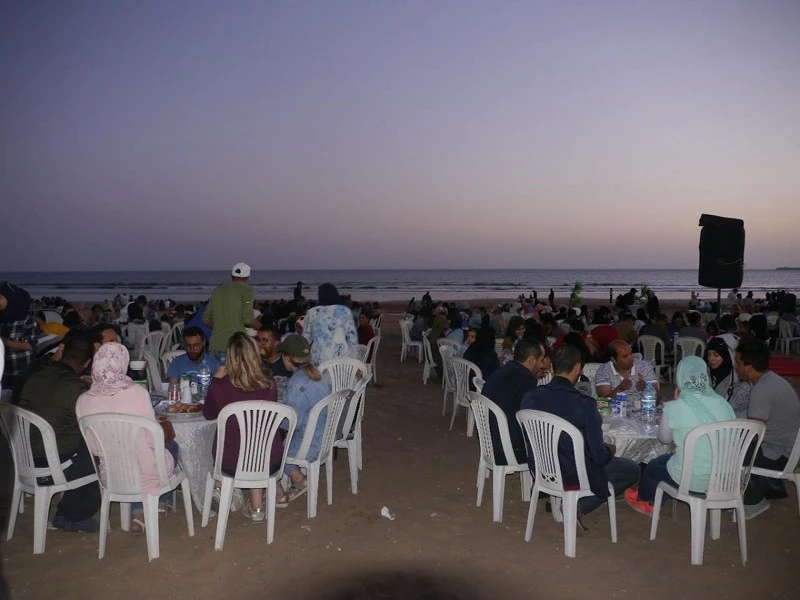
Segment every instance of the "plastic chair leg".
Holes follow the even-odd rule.
[[[159,558],[159,530],[158,507],[158,496],[153,496],[149,494],[143,494],[142,501],[144,510],[145,532],[149,561]]]
[[[327,504],[330,505],[332,504],[333,494],[333,462],[330,456],[326,461],[325,465],[326,467],[326,476],[327,498]]]
[[[474,415],[473,415],[471,407],[466,407],[467,411],[467,429],[466,433],[467,437],[473,437],[475,424],[474,419]]]
[[[277,490],[276,479],[270,478],[267,483],[266,490],[266,506],[267,528],[267,543],[271,544],[274,538],[276,503]]]
[[[453,410],[449,430],[452,431],[452,430],[457,413],[459,405],[455,395],[455,393],[454,392],[453,399]]]
[[[12,494],[12,498],[8,524],[7,533],[7,541],[12,539],[14,533],[17,516],[21,511],[20,508],[25,505],[22,501],[22,496],[23,492],[19,490],[18,483],[15,481]]]
[[[350,476],[351,490],[352,494],[357,494],[358,490],[358,467],[357,446],[354,440],[348,442],[347,447]],[[332,464],[330,460],[328,464]]]
[[[564,515],[564,540],[565,548],[564,552],[567,557],[575,557],[576,549],[577,513],[577,497],[568,493],[562,500],[562,508]]]
[[[737,524],[740,548],[740,553],[743,567],[745,566],[747,561],[747,554],[746,521],[743,502],[740,501],[735,508],[735,512],[737,516]]]
[[[34,554],[41,554],[45,552],[46,535],[49,509],[50,505],[51,495],[49,488],[37,488],[34,497]]]
[[[224,542],[233,494],[233,480],[228,478],[223,478],[222,483],[219,506],[217,516],[217,522],[215,538],[215,550],[222,550]]]
[[[307,495],[307,518],[310,519],[316,517],[318,492],[319,486],[320,466],[318,462],[309,463],[307,470],[307,482],[308,488]]]
[[[125,502],[120,502],[120,515],[121,529],[126,532],[130,531],[131,517],[131,503]]]
[[[522,495],[522,501],[524,502],[530,500],[531,496],[532,479],[530,471],[526,470],[520,472]]]
[[[357,459],[357,466],[358,470],[363,470],[363,442],[362,427],[360,423],[359,423],[356,428],[354,439]]]
[[[214,485],[214,480],[209,472],[207,475],[203,505],[201,524],[202,527],[206,527],[209,522],[212,497]]]
[[[795,486],[796,490],[798,509],[798,513],[800,516],[800,474],[794,474],[794,475],[792,480]]]
[[[477,479],[477,491],[476,506],[480,507],[482,503],[483,492],[484,490],[484,485],[487,474],[487,467],[482,458],[479,459],[479,463]]]
[[[716,540],[720,538],[721,511],[719,508],[710,510],[711,515],[710,522],[710,531],[711,539]]]
[[[654,540],[656,537],[662,502],[664,493],[662,488],[658,487],[656,490],[653,502],[654,509],[651,520],[650,541]]]
[[[496,466],[493,470],[493,522],[502,522],[503,516],[503,509],[504,491],[506,475],[505,470],[501,467]]]
[[[192,503],[189,479],[185,477],[181,483],[181,489],[183,502],[187,523],[187,529],[190,537],[194,537],[195,533],[192,510]],[[177,495],[177,489],[173,493],[173,497]]]
[[[103,492],[101,500],[101,509],[99,534],[98,559],[103,559],[105,555],[107,544],[107,538],[109,526],[110,500],[107,493]],[[129,503],[126,504],[130,507]]]
[[[535,517],[535,511],[538,499],[539,491],[538,487],[534,485],[531,498],[529,505],[528,517],[526,526],[525,541],[529,542],[532,536]]]
[[[616,506],[616,500],[613,487],[610,483],[609,486],[610,495],[607,502],[608,504],[611,535],[612,543],[617,543],[617,529]]]
[[[704,504],[697,502],[690,502],[691,518],[691,565],[702,565],[704,549],[707,510]]]

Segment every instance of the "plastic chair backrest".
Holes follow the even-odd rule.
[[[336,439],[347,439],[351,437],[356,426],[363,419],[365,393],[367,385],[373,376],[369,374],[360,379],[354,388],[352,393],[347,400],[343,409],[339,420],[339,424],[336,429],[337,433]]]
[[[332,391],[335,392],[345,389],[352,390],[355,386],[357,381],[357,375],[359,370],[363,376],[369,371],[364,362],[354,358],[337,358],[323,362],[318,368],[321,374],[328,373],[332,384]]]
[[[586,363],[582,370],[582,374],[588,378],[594,386],[594,381],[597,371],[603,363]]]
[[[53,481],[54,485],[65,485],[66,481],[59,457],[55,435],[53,428],[45,419],[29,411],[10,404],[1,404],[0,409],[2,428],[11,448],[17,479],[25,486],[33,487],[37,485],[37,477],[51,476]],[[39,468],[35,466],[30,440],[32,426],[37,429],[42,439],[48,464],[48,468]]]
[[[383,313],[380,313],[376,319],[375,320],[375,328],[380,329],[382,325]]]
[[[689,493],[689,485],[691,480],[695,447],[702,438],[707,439],[711,447],[711,474],[706,499],[710,501],[719,500],[731,500],[742,494],[748,483],[753,460],[761,444],[765,429],[765,424],[750,420],[738,419],[700,425],[690,430],[685,439],[681,479],[679,483],[679,494],[685,495]],[[745,462],[745,456],[756,436],[758,439],[748,463]]]
[[[148,388],[150,392],[161,392],[163,388],[163,382],[157,358],[150,353],[150,352],[145,351],[143,357],[146,362],[146,370],[148,382]]]
[[[222,409],[217,418],[216,454],[214,468],[215,477],[222,476],[221,464],[226,434],[226,425],[230,418],[236,419],[240,434],[240,443],[236,469],[234,477],[239,480],[252,481],[265,480],[270,474],[270,458],[273,442],[281,427],[287,430],[287,435],[284,441],[284,450],[281,466],[285,463],[286,456],[297,422],[297,414],[293,408],[276,402],[261,400],[250,400],[231,403]]]
[[[142,353],[147,353],[148,352],[154,356],[158,356],[160,344],[165,334],[160,331],[148,333],[145,337],[142,344]]]
[[[706,345],[704,341],[698,338],[686,336],[688,337],[679,337],[676,342],[674,350],[675,354],[675,364],[678,364],[684,357],[691,356],[696,356],[703,357]]]
[[[778,320],[779,330],[779,338],[783,339],[796,337],[796,333],[797,329],[796,324],[785,320],[780,319]]]
[[[649,335],[643,335],[638,338],[638,344],[644,359],[645,360],[654,364],[655,365],[664,365],[665,349],[665,343],[661,338]]]
[[[460,399],[466,402],[469,382],[472,376],[482,379],[482,373],[479,367],[470,361],[459,357],[452,357],[449,361],[454,370],[455,384],[454,388],[456,399]]]
[[[440,349],[443,347],[448,346],[452,348],[457,355],[460,350],[461,346],[462,345],[454,340],[446,338],[441,338],[436,342]]]
[[[325,397],[314,406],[309,413],[304,436],[297,453],[293,458],[301,460],[307,460],[308,452],[322,412],[326,411],[325,419],[326,419],[319,451],[317,458],[323,458],[330,453],[337,435],[337,429],[344,406],[352,391],[351,389],[344,389],[333,393]]]
[[[507,418],[502,409],[489,399],[477,392],[468,392],[467,397],[472,409],[478,434],[482,455],[485,461],[491,465],[496,464],[490,426],[490,415],[493,415],[496,421],[504,454],[508,466],[518,466],[510,437]]]
[[[502,355],[503,351],[503,346],[504,338],[495,338],[495,351],[498,356],[498,357]]]
[[[410,330],[412,323],[408,320],[399,320],[399,322],[402,339],[403,344],[408,344],[411,342],[410,335]]]
[[[552,490],[560,492],[564,492],[564,484],[558,450],[558,445],[562,434],[567,435],[570,439],[573,449],[580,490],[589,490],[589,484],[586,470],[584,448],[584,438],[578,429],[567,421],[553,414],[535,410],[525,409],[517,412],[517,419],[523,431],[536,466],[535,475],[537,485],[545,492]]]
[[[445,388],[447,391],[451,391],[455,390],[455,372],[451,360],[454,356],[454,353],[451,347],[444,347],[440,349],[440,354],[442,358],[443,369]]]
[[[433,358],[432,349],[428,336],[428,332],[424,332],[422,335],[422,341],[423,345],[424,357],[426,364],[431,367],[435,367],[435,362]],[[441,349],[440,354],[441,356]]]
[[[474,376],[472,379],[472,383],[478,393],[481,393],[483,388],[485,384],[485,382],[482,377]]]
[[[381,339],[381,335],[376,335],[368,341],[365,352],[363,360],[364,363],[371,365],[375,360],[378,348],[380,344]]]
[[[82,434],[90,448],[94,445],[105,466],[105,481],[100,480],[100,486],[114,494],[139,494],[143,492],[138,457],[139,441],[142,436],[152,437],[160,487],[166,487],[169,482],[166,466],[163,429],[158,422],[143,417],[116,413],[98,413],[81,417],[78,422]],[[95,467],[100,478],[99,465]]]
[[[165,376],[172,361],[179,356],[185,354],[185,350],[173,350],[168,352],[167,352],[161,356],[161,360]]]

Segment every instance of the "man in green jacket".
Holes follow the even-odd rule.
[[[253,308],[254,294],[248,284],[251,270],[249,266],[243,263],[237,263],[232,269],[230,282],[220,285],[213,291],[206,310],[203,316],[203,320],[212,330],[209,346],[211,351],[220,362],[224,364],[226,347],[231,336],[235,333],[245,331],[246,327],[254,325],[254,315]],[[254,329],[259,328],[256,323]]]
[[[63,471],[68,481],[84,477],[95,472],[92,458],[79,429],[75,408],[79,396],[90,388],[80,376],[92,360],[94,349],[93,340],[88,336],[75,336],[67,340],[61,359],[42,367],[28,378],[20,392],[19,406],[45,419],[54,429],[59,458],[62,463],[71,461]],[[76,489],[65,491],[59,503],[52,523],[54,527],[67,531],[78,532],[96,532],[100,527],[90,518],[99,510],[101,501],[99,486],[96,481]],[[37,430],[31,430],[31,444],[35,466],[47,467],[47,460],[42,439]]]

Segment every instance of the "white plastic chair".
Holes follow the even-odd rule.
[[[18,513],[24,512],[23,494],[34,495],[34,521],[33,554],[42,554],[45,550],[46,534],[51,500],[54,494],[79,488],[96,481],[97,477],[95,473],[68,482],[62,470],[71,466],[71,461],[60,463],[54,430],[50,424],[41,417],[31,412],[9,404],[1,404],[0,409],[0,424],[11,449],[14,466],[14,480],[6,540],[12,540]],[[30,427],[37,428],[42,438],[48,464],[46,468],[35,467],[30,441]],[[52,477],[52,484],[41,484],[37,479]]]
[[[479,463],[477,479],[477,498],[476,505],[481,507],[485,481],[491,470],[493,478],[493,521],[502,523],[503,513],[503,504],[506,474],[520,473],[522,496],[522,501],[529,501],[532,483],[529,467],[526,463],[518,463],[515,457],[510,437],[506,415],[494,402],[476,392],[468,392],[467,396],[476,422],[481,452]],[[496,463],[490,428],[490,415],[494,415],[500,436],[503,452],[506,459],[507,465],[500,465]]]
[[[146,362],[146,369],[148,384],[148,389],[150,393],[161,393],[168,390],[168,382],[163,381],[161,375],[158,360],[148,352],[145,352],[143,357]]]
[[[479,394],[482,393],[482,390],[485,384],[485,382],[482,377],[480,377],[474,376],[472,379],[472,383],[476,390]]]
[[[142,358],[144,339],[148,336],[149,332],[147,325],[135,323],[129,323],[123,330],[123,336],[128,345],[132,348],[131,357],[132,360],[141,360]]]
[[[597,393],[595,383],[595,379],[596,373],[602,364],[603,363],[586,363],[582,370],[582,374],[588,378],[591,385],[591,393],[592,397],[597,398]]]
[[[266,488],[267,544],[272,543],[274,535],[277,481],[282,477],[288,448],[297,423],[297,416],[294,409],[276,402],[254,400],[234,402],[221,410],[217,418],[216,455],[213,472],[207,474],[201,526],[206,527],[209,521],[215,480],[221,482],[220,499],[217,511],[217,522],[214,549],[222,550],[235,488]],[[236,469],[233,477],[222,472],[222,457],[226,434],[226,424],[230,418],[235,418],[241,435]],[[281,428],[286,429],[287,433],[284,443],[284,451],[280,467],[275,473],[270,473],[270,457],[273,441]]]
[[[789,322],[782,320],[778,320],[779,336],[777,339],[776,346],[783,354],[790,354],[794,344],[800,344],[800,336],[795,335],[796,331],[794,323]]]
[[[416,353],[418,358],[418,362],[422,362],[422,341],[412,341],[410,338],[410,333],[412,322],[404,319],[399,322],[402,339],[401,353],[400,358],[401,362],[404,362],[408,353]]]
[[[171,474],[166,472],[166,454],[163,429],[159,423],[142,417],[115,413],[100,413],[81,417],[78,422],[82,434],[87,441],[93,440],[99,448],[105,468],[105,481],[99,480],[102,495],[99,540],[99,559],[105,555],[109,521],[110,502],[120,502],[122,530],[128,531],[130,527],[130,502],[142,502],[143,507],[148,556],[149,561],[159,557],[159,495],[169,492],[180,484],[189,536],[194,536],[190,485],[185,473],[178,468]],[[145,435],[151,436],[153,441],[160,488],[155,496],[142,491],[138,453],[139,438]]]
[[[442,362],[443,376],[442,380],[443,396],[442,416],[446,415],[447,399],[448,394],[455,394],[455,372],[453,366],[450,361],[454,355],[451,347],[445,347],[440,349],[440,354],[442,358]]]
[[[371,375],[371,379],[373,382],[377,382],[377,371],[376,367],[377,359],[377,354],[381,339],[381,335],[376,335],[371,339],[370,339],[365,348],[364,358],[362,360],[367,368],[367,372]]]
[[[333,490],[332,476],[333,472],[332,453],[333,444],[336,438],[337,428],[344,405],[352,390],[347,389],[332,393],[315,405],[310,411],[303,439],[296,455],[286,457],[286,463],[295,465],[306,470],[306,481],[308,486],[307,497],[307,518],[312,518],[316,517],[320,471],[323,464],[326,468],[327,500],[328,505],[332,504]],[[314,460],[309,460],[308,453],[321,413],[327,409],[325,424],[318,456]]]
[[[460,344],[454,340],[446,338],[441,338],[437,340],[437,344],[440,350],[444,347],[449,347],[453,349],[454,355],[458,355],[461,349],[461,344]]]
[[[453,396],[453,409],[450,426],[450,430],[452,430],[459,405],[467,408],[467,436],[472,437],[474,429],[474,420],[467,395],[468,389],[468,382],[474,377],[482,379],[482,373],[479,367],[470,361],[462,358],[454,357],[449,360],[454,370],[455,385]]]
[[[337,358],[323,362],[318,368],[321,374],[327,373],[331,380],[332,388],[332,392],[336,392],[342,390],[353,390],[358,380],[357,374],[360,372],[363,377],[368,373],[368,367],[360,360],[353,358]]]
[[[503,352],[504,352],[503,347],[504,338],[500,337],[502,338],[495,338],[495,351],[498,357],[502,356]]]
[[[786,464],[782,470],[778,471],[755,466],[752,467],[751,474],[777,479],[783,479],[794,483],[798,502],[798,512],[800,515],[800,472],[795,472],[797,466],[800,461],[800,432],[799,430]]]
[[[169,329],[169,331],[165,334],[160,343],[158,356],[162,357],[167,353],[171,351],[180,345],[182,332],[184,328],[184,322],[179,321]]]
[[[365,403],[365,395],[366,387],[372,375],[367,374],[356,385],[342,412],[341,426],[337,428],[337,437],[332,447],[347,450],[352,493],[357,495],[358,470],[363,469],[362,426]]]
[[[766,425],[755,421],[741,419],[700,425],[690,430],[685,439],[684,456],[679,487],[675,488],[663,481],[659,483],[654,498],[650,540],[655,540],[664,493],[689,504],[691,513],[691,565],[701,565],[703,561],[707,510],[711,510],[711,539],[720,538],[720,509],[736,509],[742,565],[747,562],[747,546],[743,495],[751,473],[753,459],[761,444]],[[703,437],[711,444],[711,473],[708,490],[704,494],[690,491],[689,486],[691,479],[695,446]],[[758,439],[749,462],[745,463],[745,456],[756,436]]]
[[[668,381],[672,381],[672,366],[666,362],[666,346],[663,340],[657,336],[647,335],[643,335],[638,337],[638,345],[644,360],[652,363],[654,367],[656,375],[660,378],[661,370],[666,368],[667,372]]]
[[[164,378],[166,378],[170,365],[174,359],[186,353],[184,350],[175,350],[167,352],[161,356],[161,364],[163,372]]]
[[[577,504],[580,498],[594,495],[590,487],[586,470],[584,443],[584,437],[577,428],[565,420],[550,413],[526,409],[517,412],[517,419],[523,431],[536,466],[535,478],[531,497],[525,536],[526,543],[531,539],[539,493],[542,492],[560,500],[562,505],[565,551],[565,556],[574,557],[576,550]],[[565,490],[558,450],[559,439],[563,433],[569,437],[572,444],[578,478],[578,490]],[[617,543],[616,509],[613,486],[609,483],[609,494],[608,503],[612,542]],[[554,512],[559,508],[554,504],[553,508]]]
[[[422,381],[425,386],[431,374],[431,371],[435,369],[436,365],[433,358],[431,345],[428,336],[428,332],[423,332],[423,350],[424,358],[422,376]]]
[[[677,338],[674,349],[674,359],[675,365],[678,365],[683,358],[689,356],[698,356],[702,358],[704,355],[706,344],[704,341],[698,338],[686,336]]]

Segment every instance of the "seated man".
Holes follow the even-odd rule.
[[[599,367],[595,375],[595,384],[598,397],[612,397],[621,392],[627,393],[629,401],[641,398],[641,394],[648,382],[652,382],[657,394],[659,390],[659,382],[651,363],[640,358],[635,358],[629,345],[621,340],[617,340],[610,343],[608,349],[610,360]]]
[[[687,314],[688,325],[682,328],[679,333],[679,337],[693,337],[705,342],[707,339],[707,335],[705,330],[702,326],[702,314],[696,311],[689,311]]]
[[[511,442],[517,463],[524,463],[527,459],[525,444],[522,432],[516,419],[516,414],[519,409],[523,397],[526,392],[536,387],[539,368],[541,359],[544,355],[544,347],[539,340],[522,338],[515,346],[513,359],[491,374],[483,387],[482,394],[500,407],[507,417]],[[496,420],[493,416],[490,420],[490,425],[496,464],[509,464],[503,451]]]
[[[277,348],[281,338],[278,328],[273,325],[265,325],[259,328],[257,335],[259,350],[263,366],[269,369],[273,376],[289,377],[291,374],[287,369],[283,360],[282,354]]]
[[[792,387],[784,378],[769,370],[770,351],[765,341],[751,338],[741,340],[735,354],[735,369],[740,380],[752,383],[747,418],[765,423],[766,427],[763,441],[754,460],[754,466],[780,471],[785,467],[800,428],[800,400]],[[782,480],[752,475],[744,495],[745,514],[748,520],[769,509],[768,498],[783,498],[787,496]]]
[[[113,343],[111,342],[119,343],[123,343],[120,326],[113,324],[102,324],[95,327],[93,330],[100,338],[102,344]]]
[[[215,357],[205,351],[205,336],[201,328],[187,327],[182,332],[185,354],[178,356],[170,363],[167,374],[169,384],[178,384],[182,377],[196,375],[204,363],[208,366],[211,374],[215,374],[220,364]]]
[[[373,328],[370,324],[368,316],[364,312],[360,312],[358,319],[358,324],[357,331],[359,344],[366,345],[375,335]]]
[[[80,432],[75,409],[79,396],[90,388],[81,378],[81,374],[91,362],[94,351],[91,337],[84,335],[67,338],[61,359],[46,365],[30,376],[20,391],[19,406],[44,418],[54,428],[59,457],[62,463],[70,459],[72,464],[63,470],[67,480],[79,479],[95,472],[92,458]],[[64,492],[52,522],[53,527],[72,532],[96,532],[100,528],[91,518],[100,508],[100,491],[97,481],[81,487]],[[31,432],[31,444],[35,464],[38,468],[48,466],[42,440],[38,432]]]
[[[552,360],[555,374],[550,384],[528,391],[523,398],[521,408],[546,412],[559,416],[578,428],[584,439],[586,470],[591,490],[596,495],[581,498],[578,503],[578,531],[586,532],[582,517],[606,502],[609,495],[608,482],[612,484],[616,496],[639,480],[639,466],[630,459],[615,457],[615,447],[604,444],[601,419],[594,399],[579,392],[574,386],[580,375],[583,367],[580,351],[573,346],[563,345],[554,351]],[[565,485],[578,485],[578,480],[572,442],[561,436],[558,453]]]
[[[665,343],[665,352],[670,352],[672,348],[672,339],[670,338],[667,326],[668,320],[666,315],[660,312],[651,322],[644,325],[639,332],[639,337],[647,335],[660,338]]]
[[[593,319],[593,323],[594,327],[590,330],[590,335],[597,345],[597,350],[595,355],[599,363],[606,360],[608,347],[611,342],[619,339],[619,333],[616,327],[610,325],[609,320],[605,313],[598,309]]]

